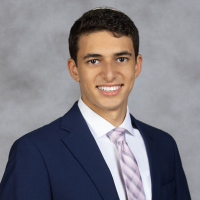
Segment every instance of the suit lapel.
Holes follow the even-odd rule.
[[[146,147],[148,159],[149,161],[150,170],[152,187],[152,199],[156,199],[157,193],[157,192],[159,189],[159,179],[157,171],[158,171],[157,151],[156,146],[157,146],[156,143],[149,133],[150,133],[149,129],[148,129],[147,125],[146,125],[142,123],[137,120],[131,115],[131,118],[133,125],[134,126],[139,130],[142,136]]]
[[[63,142],[80,164],[85,170],[88,175],[92,181],[103,199],[119,199],[114,183],[112,176],[106,163],[84,119],[80,112],[80,111],[76,102],[69,112],[64,116],[61,123],[60,128],[66,130],[66,135],[62,139]],[[157,171],[158,171],[158,167],[156,143],[149,133],[150,133],[148,127],[142,123],[137,120],[131,115],[131,119],[133,124],[140,132],[143,138],[146,147],[150,168],[151,179],[152,185],[152,199],[156,199],[156,195],[158,188],[159,179]]]
[[[78,106],[76,102],[69,112],[63,117],[60,128],[67,130],[67,134],[62,138],[62,140],[66,146],[73,155],[84,169],[90,178],[101,195],[102,199],[119,199],[114,183],[112,176],[106,163],[97,145],[95,140],[92,135],[84,119],[79,110]]]

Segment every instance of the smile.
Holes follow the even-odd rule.
[[[97,88],[101,90],[106,92],[115,91],[122,87],[122,85],[118,86],[120,85],[116,86],[97,86]]]

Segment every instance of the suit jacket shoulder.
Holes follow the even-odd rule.
[[[67,114],[51,123],[29,133],[15,141],[10,151],[9,159],[0,187],[0,200],[11,200],[15,199],[26,200],[62,199],[93,199],[97,200],[108,199],[119,199],[111,174],[92,135],[79,110],[76,103]]]

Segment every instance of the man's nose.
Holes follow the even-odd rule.
[[[115,66],[111,63],[106,63],[102,68],[102,74],[101,74],[104,79],[108,82],[112,82],[116,77],[117,75],[117,71]]]

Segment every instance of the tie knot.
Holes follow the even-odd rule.
[[[111,141],[115,144],[117,144],[117,142],[124,141],[125,141],[125,135],[126,129],[119,127],[112,129],[111,131],[107,133],[107,134]]]

